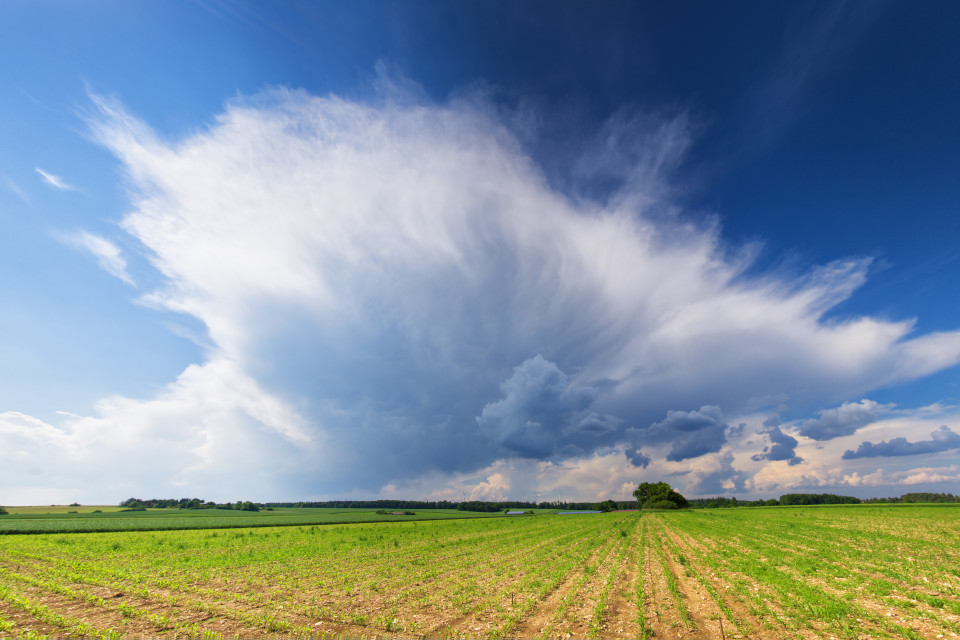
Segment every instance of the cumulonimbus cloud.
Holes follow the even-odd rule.
[[[557,462],[621,448],[635,465],[647,466],[654,454],[679,462],[720,455],[699,483],[707,489],[723,485],[717,474],[735,473],[723,452],[726,427],[720,413],[734,415],[759,397],[778,397],[804,406],[924,375],[959,362],[960,332],[911,336],[912,324],[864,317],[824,321],[822,316],[863,284],[870,260],[842,258],[796,277],[747,274],[756,251],[724,244],[718,226],[670,214],[666,174],[689,143],[687,127],[655,118],[615,117],[602,132],[650,148],[621,158],[637,164],[618,172],[618,189],[595,202],[554,189],[495,110],[480,101],[461,98],[441,104],[385,97],[365,102],[277,89],[229,104],[209,127],[179,140],[165,140],[117,103],[95,96],[97,111],[89,122],[96,138],[120,159],[133,195],[120,227],[135,240],[166,283],[144,301],[200,319],[209,332],[211,362],[226,363],[276,403],[272,416],[296,416],[296,426],[265,425],[262,434],[311,452],[278,467],[250,471],[284,479],[276,484],[297,495],[346,495],[433,474],[465,474],[514,456]],[[669,419],[668,410],[708,420],[693,430]],[[827,437],[850,426],[831,427],[804,426],[809,437]],[[184,407],[206,402],[184,392]],[[139,404],[143,413],[159,410],[147,398]]]

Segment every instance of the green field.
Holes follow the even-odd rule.
[[[802,638],[951,638],[960,633],[960,508],[953,506],[888,506],[760,508],[565,516],[553,515],[253,528],[0,536],[0,637],[248,638],[252,637],[339,638]]]
[[[82,512],[83,507],[8,507],[9,515],[0,516],[0,534],[39,533],[65,533],[238,528],[373,522],[387,522],[419,520],[454,519],[501,516],[503,512],[483,513],[454,510],[414,510],[415,515],[381,515],[370,509],[281,508],[271,511],[254,512],[214,509],[153,509],[124,512],[118,507],[88,507]],[[98,508],[104,513],[94,513]]]
[[[113,513],[121,511],[124,508],[119,506],[99,505],[51,505],[49,506],[27,506],[5,507],[8,513],[22,515],[53,514],[93,513],[94,512]]]

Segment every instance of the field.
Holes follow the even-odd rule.
[[[112,505],[52,505],[48,506],[29,506],[5,507],[10,514],[23,515],[61,515],[81,513],[116,513],[121,511],[123,507]]]
[[[192,510],[170,509],[149,509],[145,511],[122,512],[119,507],[52,507],[10,507],[8,515],[0,517],[0,534],[37,533],[65,533],[239,528],[326,524],[334,524],[487,517],[501,515],[453,510],[415,510],[413,515],[380,515],[369,509],[293,508],[254,512],[212,509]]]
[[[960,623],[960,507],[883,506],[771,508],[562,516],[552,515],[244,529],[16,535],[0,536],[0,636],[223,638],[240,637],[343,638],[927,638],[958,637]]]

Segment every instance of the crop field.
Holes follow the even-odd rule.
[[[307,638],[951,638],[960,631],[960,507],[858,506],[742,509],[560,516],[554,515],[243,529],[20,535],[0,536],[0,637],[189,638],[276,637]]]
[[[0,518],[0,534],[105,532],[264,527],[324,524],[334,524],[487,517],[501,515],[497,513],[481,513],[453,510],[416,510],[413,515],[381,515],[370,509],[289,508],[255,512],[213,509],[190,510],[172,509],[149,509],[145,511],[121,512],[118,507],[85,508],[49,507],[12,507],[9,514]]]
[[[25,515],[40,515],[90,513],[116,513],[121,511],[123,507],[112,505],[51,505],[49,506],[27,506],[5,507],[10,514]]]

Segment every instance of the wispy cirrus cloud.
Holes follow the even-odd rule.
[[[85,231],[79,231],[71,233],[59,233],[58,238],[64,243],[87,251],[95,257],[99,266],[108,273],[130,285],[136,285],[127,272],[127,263],[122,251],[117,245],[102,237]]]
[[[30,204],[30,199],[27,193],[12,179],[8,176],[4,175],[3,180],[8,189],[14,193],[24,202]]]
[[[70,191],[75,191],[76,187],[67,183],[60,177],[50,173],[36,166],[35,170],[41,177],[45,183],[59,190]]]

